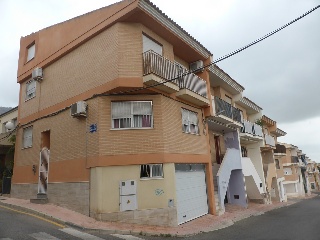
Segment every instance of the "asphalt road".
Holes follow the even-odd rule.
[[[0,240],[23,240],[27,239],[48,240],[64,240],[73,239],[96,240],[108,239],[117,240],[121,239],[134,240],[148,239],[157,240],[181,239],[196,240],[205,240],[209,239],[230,240],[234,239],[249,240],[293,240],[297,239],[320,240],[320,196],[317,197],[301,201],[295,204],[268,212],[262,215],[248,218],[240,221],[227,228],[208,233],[199,234],[195,236],[184,238],[162,237],[134,236],[117,235],[103,234],[98,232],[92,231],[88,233],[62,225],[58,223],[49,221],[38,216],[32,216],[8,209],[0,205]]]
[[[48,221],[48,220],[35,215],[22,213],[21,211],[14,210],[0,205],[0,240],[35,240],[77,240],[81,239],[86,240],[115,240],[124,239],[122,235],[116,236],[111,235],[107,234],[99,237],[99,234],[91,233],[86,233],[82,231],[65,226],[53,221]],[[137,239],[130,235],[128,239]]]
[[[320,240],[320,196],[318,195],[317,197],[301,201],[295,204],[285,207],[273,210],[262,215],[248,218],[240,221],[229,227],[208,233],[198,234],[198,235],[181,239],[196,240],[209,240],[213,239],[226,240],[302,240]],[[169,238],[149,238],[160,240]]]

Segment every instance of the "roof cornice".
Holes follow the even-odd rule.
[[[171,31],[178,36],[184,41],[186,42],[197,51],[206,58],[209,58],[213,54],[207,49],[199,42],[194,38],[180,26],[160,10],[158,7],[148,0],[140,0],[138,6],[144,11],[148,13],[152,16]]]

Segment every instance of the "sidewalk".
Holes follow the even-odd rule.
[[[164,227],[140,225],[111,222],[101,222],[89,217],[65,208],[60,207],[52,204],[34,204],[27,200],[3,197],[0,196],[0,205],[8,207],[29,213],[35,214],[46,218],[52,220],[56,221],[65,225],[69,225],[87,230],[99,230],[108,233],[133,234],[147,235],[184,236],[194,235],[203,232],[209,232],[230,226],[240,220],[253,216],[260,215],[268,211],[282,207],[291,205],[302,200],[318,196],[315,194],[311,194],[311,196],[300,198],[290,199],[285,203],[279,202],[268,205],[253,203],[249,203],[249,207],[247,209],[237,206],[226,205],[226,213],[220,216],[207,215],[176,227]]]

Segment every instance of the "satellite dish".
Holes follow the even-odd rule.
[[[14,123],[13,123],[10,121],[5,124],[5,128],[9,131],[10,131],[14,129]]]

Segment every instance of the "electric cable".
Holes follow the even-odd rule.
[[[162,85],[168,82],[171,82],[178,79],[193,73],[200,71],[226,59],[237,54],[262,41],[280,31],[291,25],[301,19],[318,9],[320,5],[318,5],[315,7],[298,17],[286,24],[256,40],[228,54],[223,56],[212,62],[206,65],[196,69],[195,70],[187,71],[171,79],[167,79],[159,83],[153,84],[149,86],[123,91],[112,93],[104,94],[106,93],[99,94],[95,94],[84,100],[88,100],[101,96],[110,96],[123,95],[127,95],[131,93],[136,92],[147,89],[156,87],[157,86]],[[62,109],[56,112],[40,117],[22,125],[20,126],[22,127],[26,125],[30,124],[36,121],[49,117],[54,116],[70,108],[70,106]],[[173,99],[177,102],[179,100]]]

